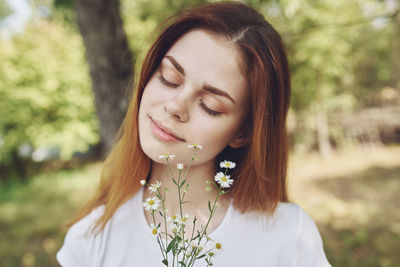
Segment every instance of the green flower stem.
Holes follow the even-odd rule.
[[[195,255],[195,248],[191,253],[189,257],[188,258],[190,257],[190,260],[187,266],[189,267],[195,263],[196,256]]]
[[[180,209],[181,219],[182,217],[183,212],[182,209],[182,204],[180,194],[180,190],[179,186],[180,182],[181,171],[179,171],[177,184],[178,190],[178,196],[180,205]],[[174,176],[170,165],[168,159],[166,159],[167,163],[167,166],[172,179],[175,180],[175,178]],[[175,262],[173,260],[173,266],[175,266]],[[183,227],[182,230],[182,235],[184,234],[183,231]],[[164,213],[164,218],[166,221],[165,215]]]
[[[218,201],[221,194],[222,194],[220,190],[218,190],[218,194],[214,202],[213,207],[212,207],[210,216],[200,237],[200,241],[201,240],[206,232],[206,231],[211,220],[211,219],[215,213],[216,209],[216,205]]]
[[[173,255],[172,258],[172,267],[190,267],[194,265],[199,256],[205,257],[207,267],[212,265],[212,259],[214,255],[210,255],[213,250],[212,248],[205,252],[199,251],[199,247],[201,242],[206,235],[206,232],[211,221],[216,212],[217,206],[220,196],[226,193],[226,192],[223,188],[213,181],[212,182],[217,190],[218,193],[215,200],[210,208],[210,215],[206,223],[206,225],[195,234],[196,222],[196,215],[193,220],[193,230],[192,228],[190,239],[188,244],[185,243],[185,232],[186,222],[184,217],[183,206],[186,202],[184,201],[189,184],[185,182],[181,185],[181,180],[185,181],[187,175],[192,164],[196,158],[196,149],[193,149],[193,154],[189,163],[185,170],[179,169],[176,181],[168,158],[166,158],[167,167],[171,178],[178,188],[178,194],[180,218],[176,218],[180,220],[177,225],[180,229],[176,232],[170,235],[168,232],[166,211],[165,207],[167,188],[164,189],[164,194],[161,194],[160,190],[157,189],[157,195],[161,201],[161,204],[163,212],[160,213],[163,218],[164,222],[165,236],[165,245],[162,241],[160,232],[157,237],[157,238],[162,254],[163,260],[168,261],[167,266],[171,266],[171,262],[169,262],[167,249],[169,245],[173,245],[172,250]],[[191,251],[191,254],[187,256],[186,254],[191,243],[197,241],[198,246]],[[154,224],[157,228],[154,212],[156,211],[151,212]],[[228,168],[226,168],[224,174],[226,176],[228,172]],[[174,243],[168,244],[169,239]],[[207,238],[205,244],[207,244],[209,240]],[[182,187],[184,188],[182,193],[181,191]]]
[[[212,264],[211,260],[212,256],[209,256],[208,260],[206,260],[207,264],[207,266],[205,267],[211,266],[211,262]]]
[[[173,174],[172,170],[169,163],[168,158],[166,160],[168,169],[172,179],[175,180],[175,178]]]
[[[193,221],[193,227],[191,236],[190,241],[194,240],[193,239],[193,237],[195,229],[196,221],[196,216]]]
[[[183,217],[183,213],[182,206],[183,198],[181,198],[181,191],[180,184],[181,172],[183,171],[179,170],[178,177],[177,185],[178,189],[178,195],[180,206],[179,204],[180,212],[181,220]]]
[[[187,168],[186,169],[186,170],[183,177],[186,177],[187,174],[191,166],[191,165],[195,158],[196,154],[196,150],[194,148],[193,153],[193,154]]]
[[[199,245],[201,241],[205,234],[209,224],[214,214],[215,214],[217,202],[218,202],[220,195],[224,194],[218,188],[218,194],[213,204],[213,207],[212,207],[210,216],[202,232],[202,233],[199,238],[198,245]],[[190,256],[192,256],[190,261],[188,265],[187,265],[188,267],[192,266],[195,262],[196,256],[193,250],[192,253]]]
[[[181,198],[180,194],[181,190],[179,186],[180,184],[181,170],[179,171],[178,184],[178,191],[179,197],[180,214],[181,220],[183,217],[183,211],[182,207],[184,198],[186,194],[184,191],[182,198]],[[193,154],[186,170],[184,173],[183,178],[185,179],[193,161],[194,161],[196,153],[195,148],[193,151]],[[182,238],[184,241],[184,232],[183,228],[185,227],[181,227],[181,232]],[[194,225],[193,228],[194,230]]]
[[[175,265],[175,253],[173,253],[172,267],[176,266]]]
[[[163,248],[163,243],[160,241],[158,242],[162,253],[163,258],[167,260],[168,262],[168,256],[166,252],[166,248],[164,246]],[[153,222],[155,226],[156,228],[157,226],[154,214],[154,209],[151,213],[153,220]],[[159,235],[156,237],[158,238],[161,236]],[[165,254],[164,256],[164,252],[165,250]]]
[[[161,194],[157,188],[157,193],[159,194],[161,201],[162,208],[163,212],[164,225],[165,235],[166,236],[165,239],[166,239],[165,243],[165,247],[168,247],[168,233],[166,217],[165,210],[166,210],[165,207],[166,194],[167,190],[168,189],[164,188],[164,197],[161,197]]]

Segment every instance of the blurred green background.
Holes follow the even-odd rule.
[[[399,266],[400,262],[400,194],[400,2],[396,0],[251,0],[243,1],[260,11],[282,35],[286,43],[291,67],[293,95],[288,124],[291,142],[291,156],[289,164],[289,189],[292,200],[302,206],[315,220],[321,232],[328,258],[333,266]],[[77,20],[77,8],[75,0],[0,0],[0,266],[58,266],[54,256],[62,244],[66,229],[65,225],[96,185],[101,169],[100,145],[102,140],[99,130],[101,123],[95,109],[95,95],[92,88],[95,82],[91,76],[84,43]],[[207,1],[197,0],[121,0],[119,9],[136,73],[146,50],[154,36],[154,29],[163,19],[188,6]]]

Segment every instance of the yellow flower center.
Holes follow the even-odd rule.
[[[225,176],[220,179],[224,182],[228,181],[227,180],[227,178]]]
[[[227,165],[228,167],[232,165],[230,163],[226,163],[226,167]]]
[[[150,205],[154,205],[155,203],[155,201],[153,200],[149,200],[148,203]]]
[[[172,219],[175,220],[176,218],[176,216],[172,216]]]
[[[217,249],[221,249],[221,247],[222,247],[220,243],[216,243],[216,245],[215,245]]]
[[[155,235],[157,234],[157,229],[155,228],[152,230],[152,234]]]

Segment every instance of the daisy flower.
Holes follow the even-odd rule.
[[[177,215],[172,215],[174,216],[167,217],[167,222],[169,222],[178,223],[178,219]]]
[[[195,240],[193,240],[189,243],[189,247],[190,246],[194,249],[198,247],[198,242],[195,238]]]
[[[220,254],[222,250],[222,244],[216,241],[212,240],[211,243],[211,248],[212,250],[213,251],[209,252],[213,254],[209,256],[214,256]]]
[[[160,204],[160,200],[156,197],[148,197],[143,204],[143,207],[148,211],[153,210],[157,210]]]
[[[178,225],[186,225],[187,220],[189,217],[190,216],[186,215],[183,217],[178,219],[176,222]]]
[[[220,163],[220,167],[223,168],[227,168],[232,169],[236,167],[236,164],[234,162],[230,161],[228,161],[224,160],[224,161]]]
[[[187,246],[186,251],[185,249],[185,253],[186,257],[190,257],[191,253],[192,255],[193,248],[191,246]]]
[[[199,239],[198,238],[192,241],[192,242],[195,241],[195,246],[197,249],[198,254],[200,252],[204,249],[207,248],[207,242],[209,241],[207,237],[208,236],[204,236],[199,242]]]
[[[175,234],[178,233],[179,229],[177,225],[174,223],[173,223],[169,225],[169,229]]]
[[[183,249],[187,246],[185,241],[181,241],[180,243],[179,241],[178,247],[181,249]],[[187,239],[186,240],[187,242]]]
[[[196,149],[202,150],[203,146],[202,148],[202,145],[194,144],[190,145],[188,145],[188,148],[191,149],[195,150]]]
[[[161,155],[159,155],[159,159],[174,159],[175,155],[167,153]]]
[[[230,175],[226,175],[222,172],[218,172],[215,176],[215,181],[219,183],[221,187],[225,188],[229,188],[233,183],[233,179],[230,179]]]
[[[190,249],[191,247],[191,252],[194,252],[194,255],[197,256],[198,256],[200,252],[203,248],[200,244],[199,246],[199,242],[196,238],[195,240],[192,240],[189,244]],[[189,256],[191,254],[190,252]]]
[[[150,224],[151,232],[153,235],[157,235],[159,232],[159,231],[156,225],[152,223]]]
[[[183,170],[184,166],[184,164],[182,163],[178,163],[177,166],[178,171],[179,170]]]
[[[157,193],[157,191],[160,187],[161,186],[161,182],[157,181],[155,184],[151,184],[148,189],[150,191],[153,193]]]

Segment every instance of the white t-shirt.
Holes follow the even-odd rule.
[[[279,203],[276,211],[272,217],[260,215],[253,212],[241,214],[231,204],[221,224],[209,236],[221,243],[223,247],[222,252],[213,259],[214,267],[259,267],[263,266],[274,267],[329,267],[323,248],[322,240],[315,224],[312,220],[298,205],[289,203]],[[68,231],[63,245],[57,254],[57,260],[64,267],[154,267],[163,266],[161,253],[157,242],[146,220],[142,205],[143,187],[134,197],[122,205],[114,214],[104,229],[96,236],[88,230],[104,211],[103,206],[94,209],[91,213],[75,224]],[[206,266],[204,259],[196,260],[195,266]]]

